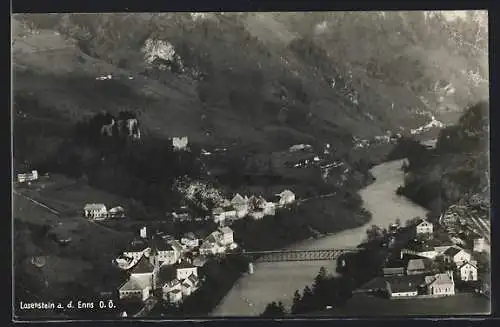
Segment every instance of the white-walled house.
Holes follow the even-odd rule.
[[[188,137],[186,136],[182,137],[173,137],[172,140],[172,145],[175,151],[176,150],[183,150],[187,149],[188,145]]]
[[[142,300],[146,300],[150,295],[153,285],[153,278],[154,268],[146,257],[147,256],[142,256],[136,264],[131,268],[130,272],[130,276],[129,280],[122,285],[119,289],[119,296],[121,299],[134,297]]]
[[[37,170],[33,170],[29,173],[22,173],[17,175],[18,182],[20,183],[34,181],[38,179],[39,177],[38,172]]]
[[[123,255],[119,257],[115,259],[114,258],[114,263],[121,269],[126,270],[130,269],[133,265],[134,264],[134,260],[132,257],[124,256]]]
[[[215,223],[219,223],[223,222],[227,220],[234,219],[238,217],[237,211],[233,208],[225,208],[217,207],[212,211],[212,215]]]
[[[172,245],[171,242],[169,242],[165,240],[157,240],[155,243],[156,250],[159,262],[163,265],[170,265],[174,264],[180,259],[181,255],[180,251],[176,250]]]
[[[276,204],[272,202],[268,202],[266,201],[263,209],[264,213],[264,215],[273,216],[275,215],[276,211]]]
[[[228,227],[223,227],[218,229],[219,233],[220,232],[221,237],[220,242],[221,244],[226,246],[232,244],[234,241],[234,233],[232,229]]]
[[[221,254],[225,253],[226,249],[223,245],[218,242],[209,242],[205,241],[200,247],[199,250],[200,254],[205,256],[210,255],[214,255]]]
[[[264,218],[265,215],[266,217],[264,210],[260,209],[257,209],[252,211],[248,214],[254,219],[257,220]]]
[[[448,262],[452,262],[459,266],[465,263],[466,262],[470,262],[472,258],[471,254],[455,245],[454,247],[451,247],[442,253],[444,257]]]
[[[182,282],[182,292],[184,296],[188,296],[198,289],[199,285],[199,280],[197,275],[192,274]]]
[[[231,201],[231,206],[235,209],[237,218],[242,218],[246,216],[249,212],[249,201],[248,199],[243,197],[239,194],[236,194]]]
[[[106,218],[107,214],[107,209],[105,205],[100,203],[91,203],[85,205],[83,211],[84,209],[84,216],[88,218],[99,219],[101,219]]]
[[[169,297],[168,294],[173,291],[176,290],[181,291],[182,289],[181,281],[180,281],[176,278],[174,278],[174,279],[165,283],[162,288],[163,298],[168,301],[169,301]]]
[[[187,233],[181,238],[181,244],[182,244],[188,248],[190,248],[190,249],[198,247],[200,242],[199,238],[195,236],[195,234],[191,232]]]
[[[184,280],[190,276],[193,275],[198,276],[198,267],[192,265],[185,261],[183,261],[177,266],[176,267],[176,278],[179,280]]]
[[[167,293],[169,294],[167,294],[168,302],[169,302],[174,304],[182,302],[183,299],[182,286],[181,284],[181,289],[175,289]]]
[[[422,220],[421,222],[416,225],[416,234],[419,235],[428,235],[433,233],[433,224],[430,222],[426,220]]]
[[[119,293],[119,299],[136,298],[140,299],[144,301],[149,297],[151,293],[152,285],[151,281],[146,278],[140,277],[130,277],[128,281],[123,284],[119,289],[118,293]]]
[[[280,197],[279,202],[278,202],[280,206],[284,206],[293,203],[295,200],[295,194],[291,191],[287,189],[276,195]]]
[[[139,260],[143,255],[149,255],[150,249],[149,244],[146,242],[142,240],[133,240],[127,247],[124,251],[123,254],[124,256],[132,258],[135,260]]]
[[[464,281],[477,281],[478,279],[478,271],[477,267],[473,264],[469,262],[465,262],[465,263],[461,265],[458,269],[459,275],[461,280]]]
[[[453,274],[451,272],[443,273],[432,276],[425,276],[425,283],[427,287],[427,291],[429,295],[442,296],[450,296],[455,294],[455,284],[453,278]]]
[[[121,218],[125,217],[125,210],[124,208],[120,206],[118,206],[111,208],[108,212],[108,216],[110,217],[117,218]]]

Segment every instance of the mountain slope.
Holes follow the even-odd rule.
[[[195,142],[202,144],[245,144],[264,151],[280,149],[296,143],[332,143],[333,148],[346,149],[351,145],[335,141],[349,139],[351,135],[366,138],[384,134],[389,130],[405,133],[429,121],[429,115],[421,113],[430,110],[440,117],[436,99],[452,85],[462,96],[472,90],[485,91],[484,83],[475,88],[443,69],[436,71],[426,58],[434,53],[441,53],[434,64],[443,65],[445,56],[456,52],[454,63],[460,60],[484,75],[484,63],[479,55],[472,55],[470,49],[453,42],[443,48],[422,46],[427,43],[435,45],[447,36],[443,18],[438,16],[431,22],[443,32],[435,33],[424,28],[426,17],[404,13],[382,15],[374,13],[228,13],[194,14],[185,13],[88,15],[71,14],[15,15],[14,38],[15,102],[35,103],[45,112],[32,112],[33,106],[23,108],[25,122],[51,114],[54,124],[64,121],[75,121],[88,114],[104,111],[115,113],[121,110],[131,110],[139,114],[144,133],[164,136],[187,135]],[[460,24],[479,30],[477,34],[483,36],[482,25],[471,20]],[[96,80],[100,75],[112,75],[112,79]],[[456,24],[452,31],[468,30]]]
[[[172,74],[164,71],[151,73],[147,82],[141,79],[141,84],[154,84],[154,80],[161,80],[160,85],[154,87],[159,94],[163,94],[162,102],[170,99],[169,113],[183,110],[176,118],[184,117],[188,111],[194,115],[186,118],[196,131],[200,119],[194,119],[202,110],[208,119],[223,120],[230,126],[233,119],[244,119],[244,126],[257,128],[267,125],[284,125],[313,136],[318,129],[317,122],[311,129],[300,125],[309,119],[316,119],[328,125],[321,129],[330,132],[342,130],[341,126],[361,136],[379,134],[387,129],[394,129],[403,122],[410,123],[418,107],[425,108],[418,94],[403,84],[414,79],[412,75],[402,76],[398,70],[405,66],[423,75],[429,75],[429,68],[411,67],[411,61],[404,66],[383,68],[394,61],[395,56],[407,61],[419,50],[421,57],[432,53],[419,47],[404,46],[405,38],[398,38],[384,30],[395,24],[402,32],[413,31],[400,20],[410,14],[381,19],[377,13],[339,14],[321,14],[261,13],[227,14],[218,13],[194,16],[189,14],[145,14],[20,16],[19,19],[34,26],[49,27],[75,40],[74,59],[63,60],[70,70],[82,70],[92,74],[94,70],[81,60],[80,50],[94,57],[115,65],[101,68],[108,72],[119,66],[129,71],[144,72],[145,64],[140,49],[146,39],[166,41],[172,45],[185,67],[194,71],[203,78],[193,78],[192,74]],[[47,55],[37,52],[36,59],[24,54],[25,62],[41,62],[41,55],[46,57],[43,65],[49,72],[62,64],[58,54]],[[375,62],[377,69],[397,73],[398,83],[390,83],[391,76],[377,80],[369,70]],[[191,100],[186,104],[176,98],[180,90],[185,93],[179,96]],[[377,36],[377,43],[368,42],[367,37]],[[418,42],[428,41],[429,35],[423,35]],[[342,81],[332,88],[331,79]],[[46,39],[39,35],[29,39]],[[339,84],[345,84],[343,89],[337,91]],[[385,45],[386,54],[379,54]],[[377,24],[377,34],[373,29],[373,24]],[[16,58],[16,66],[23,61]],[[399,48],[399,53],[391,53]]]
[[[405,180],[405,185],[400,189],[401,193],[438,213],[456,203],[467,203],[471,198],[480,199],[480,202],[489,203],[489,141],[488,102],[482,102],[470,107],[460,119],[458,124],[442,130],[438,139],[435,151],[427,152],[421,152],[417,155],[410,155],[408,171]]]

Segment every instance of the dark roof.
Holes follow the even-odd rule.
[[[455,247],[452,247],[448,248],[445,252],[444,250],[444,255],[450,256],[453,257],[457,254],[462,251],[462,249]]]
[[[416,291],[419,286],[424,284],[424,278],[421,276],[394,276],[386,278],[386,282],[390,285],[391,293],[395,293],[406,292]]]
[[[196,275],[192,274],[187,278],[194,284],[196,284],[198,280],[198,277]]]
[[[146,242],[142,240],[134,240],[126,247],[125,252],[139,252],[145,250],[148,246],[147,242]]]
[[[188,262],[187,261],[183,261],[177,265],[176,268],[179,269],[191,268],[195,268],[195,266],[194,266]]]
[[[133,274],[137,274],[152,273],[154,269],[153,265],[150,262],[144,255],[138,260],[137,264],[129,271]]]
[[[158,278],[161,284],[164,284],[171,281],[175,279],[176,275],[176,271],[172,266],[164,265],[166,266],[161,266],[158,274]]]
[[[155,252],[155,250],[164,251],[172,250],[170,245],[169,245],[168,241],[165,236],[167,235],[155,235],[155,237],[150,241],[150,245],[153,252]]]
[[[473,267],[477,269],[477,266],[474,264],[470,262],[466,262],[462,264],[459,268],[460,269],[463,267],[467,265],[471,265]]]
[[[398,256],[391,256],[388,260],[385,265],[385,268],[397,268],[404,267],[405,265],[405,263],[403,259],[402,259]]]

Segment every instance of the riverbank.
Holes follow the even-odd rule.
[[[275,301],[282,301],[288,308],[291,304],[294,291],[311,284],[321,266],[325,266],[330,273],[336,271],[336,262],[320,262],[296,262],[262,263],[255,264],[255,273],[251,275],[244,275],[224,298],[213,312],[212,316],[255,316],[260,314],[268,303]],[[307,239],[286,247],[286,249],[336,248],[358,246],[365,238],[367,225],[372,224],[386,226],[398,219],[403,223],[408,220],[417,216],[425,216],[426,210],[407,199],[396,195],[395,190],[403,183],[404,174],[401,169],[402,160],[380,164],[372,168],[371,173],[376,178],[375,182],[363,188],[359,193],[363,201],[364,208],[372,214],[372,219],[358,227],[331,234],[318,239]]]

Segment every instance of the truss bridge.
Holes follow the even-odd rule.
[[[358,252],[362,250],[361,248],[346,248],[342,249],[319,249],[297,250],[286,250],[264,251],[243,251],[242,254],[251,257],[253,262],[257,263],[260,262],[281,262],[304,261],[320,261],[335,260],[344,253],[353,252]]]

